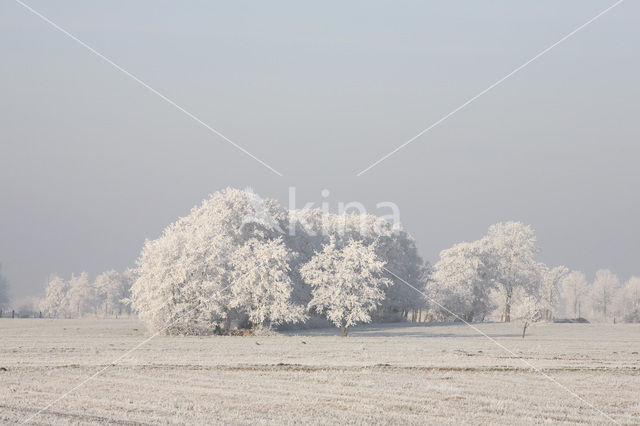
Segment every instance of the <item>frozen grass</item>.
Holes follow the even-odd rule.
[[[466,326],[395,324],[357,327],[349,338],[338,337],[339,330],[315,330],[260,337],[157,337],[32,420],[38,424],[235,423],[415,423],[471,423],[475,424],[584,423],[611,424],[605,417]],[[0,370],[0,423],[13,424],[26,419],[143,340],[148,335],[143,325],[135,320],[48,320],[2,319],[0,325]],[[518,324],[478,324],[479,328],[623,424],[640,424],[640,325],[542,324],[532,326],[523,341]]]

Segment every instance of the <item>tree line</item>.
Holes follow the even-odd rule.
[[[585,317],[597,321],[613,322],[617,321],[640,322],[640,278],[632,277],[623,286],[615,274],[608,270],[598,270],[593,283],[588,283],[584,274],[578,271],[571,271],[565,266],[550,267],[536,260],[537,248],[535,235],[531,227],[518,222],[506,222],[491,226],[486,236],[477,241],[460,243],[441,252],[439,261],[435,265],[430,288],[431,301],[430,312],[433,318],[441,320],[454,320],[459,317],[467,321],[482,321],[488,318],[508,322],[514,318],[525,321],[552,320],[560,315],[575,319]]]
[[[224,334],[240,328],[307,327],[337,326],[346,335],[352,325],[359,323],[406,320],[431,321],[523,321],[552,320],[560,316],[583,317],[599,321],[640,321],[640,279],[634,277],[622,285],[615,275],[605,270],[599,270],[593,283],[588,283],[583,273],[562,266],[550,267],[536,260],[538,252],[534,230],[519,222],[498,223],[490,227],[486,236],[477,241],[460,243],[441,252],[439,261],[433,266],[419,257],[415,241],[406,230],[379,217],[363,214],[332,214],[319,209],[285,210],[274,200],[261,198],[251,191],[228,188],[213,194],[184,217],[169,225],[158,238],[146,241],[134,268],[123,273],[112,271],[101,274],[91,284],[86,274],[74,275],[67,281],[54,276],[40,305],[48,316],[75,317],[86,315],[118,316],[133,311],[153,330],[171,334]]]
[[[44,317],[69,318],[81,318],[86,316],[103,317],[117,317],[131,314],[130,297],[130,289],[135,277],[133,269],[122,272],[111,270],[99,274],[93,282],[89,280],[87,272],[83,272],[77,275],[73,274],[70,279],[66,280],[59,276],[55,275],[51,277],[45,291],[45,296],[38,302],[36,307]]]

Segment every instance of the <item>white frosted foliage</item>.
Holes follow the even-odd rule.
[[[305,265],[301,269],[302,278],[312,287],[312,300],[308,303],[311,309],[325,314],[329,321],[342,329],[343,335],[347,335],[349,327],[359,322],[369,322],[371,318],[371,313],[380,303],[384,297],[384,288],[393,283],[383,276],[384,263],[377,258],[374,244],[366,245],[358,241],[352,241],[342,248],[337,247],[333,239]]]

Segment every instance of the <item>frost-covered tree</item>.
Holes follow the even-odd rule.
[[[204,334],[213,332],[217,328],[222,327],[230,314],[228,306],[228,276],[224,257],[230,252],[230,238],[224,235],[218,234],[213,229],[200,231],[209,235],[193,236],[198,233],[196,226],[187,226],[186,221],[182,219],[168,227],[160,238],[146,243],[137,262],[137,279],[131,289],[132,306],[138,312],[141,319],[145,320],[152,331],[165,331],[169,334]]]
[[[472,314],[475,319],[484,318],[489,308],[496,305],[500,306],[502,320],[508,323],[511,319],[511,311],[515,292],[520,289],[532,296],[539,297],[545,267],[534,260],[537,251],[535,235],[531,228],[519,222],[506,222],[492,225],[484,238],[471,243],[463,243],[441,253],[441,259],[435,267],[434,281],[430,292],[436,300],[441,300],[454,308],[463,312],[463,316]]]
[[[633,276],[626,282],[620,292],[621,305],[624,315],[624,320],[627,322],[633,322],[635,323],[640,322],[640,277]]]
[[[608,321],[613,317],[612,302],[620,284],[618,277],[609,270],[604,269],[597,271],[589,296],[592,313],[596,318],[604,321]]]
[[[51,277],[47,286],[45,297],[39,302],[39,308],[47,317],[69,317],[70,313],[68,309],[68,298],[69,284],[59,276],[56,275]]]
[[[540,268],[534,257],[537,251],[535,234],[531,228],[519,222],[505,222],[492,225],[485,239],[485,261],[488,273],[496,286],[502,300],[503,308],[502,320],[506,322],[511,321],[511,308],[514,290],[521,287],[531,294],[537,293],[540,282]]]
[[[582,316],[582,310],[586,303],[590,288],[586,278],[582,272],[576,271],[572,271],[561,279],[561,296],[564,301],[566,315],[574,318],[578,318]]]
[[[376,320],[389,321],[395,321],[406,318],[408,311],[422,309],[427,307],[424,297],[419,297],[418,291],[424,293],[428,282],[431,278],[432,269],[429,263],[425,261],[419,256],[414,238],[406,231],[398,227],[394,229],[387,223],[389,227],[385,232],[376,239],[372,239],[363,242],[370,244],[375,242],[376,254],[378,258],[385,262],[386,268],[394,274],[385,272],[384,276],[394,284],[384,288],[385,296],[379,307],[374,313]],[[399,277],[416,288],[408,287]]]
[[[102,313],[106,315],[119,315],[124,312],[130,313],[127,301],[132,280],[132,271],[128,270],[123,273],[111,270],[98,275],[95,282],[91,283],[86,272],[77,275],[73,274],[68,282],[56,275],[51,278],[45,291],[45,297],[39,301],[39,309],[46,315],[52,317],[79,318],[86,314],[91,313],[95,315]]]
[[[372,312],[381,302],[384,298],[384,289],[393,282],[383,276],[384,263],[376,255],[375,244],[366,245],[359,241],[352,241],[341,248],[337,247],[335,240],[331,239],[329,243],[324,246],[323,250],[312,257],[310,261],[301,268],[301,276],[312,288],[312,298],[309,304],[309,309],[325,314],[329,321],[341,328],[343,337],[348,335],[349,327],[359,322],[370,322]]]
[[[518,287],[514,289],[512,313],[512,318],[521,323],[523,327],[522,338],[525,338],[526,332],[531,323],[541,320],[543,316],[547,306],[543,296],[539,293],[535,293],[527,292],[523,287]]]
[[[97,276],[93,285],[95,289],[96,307],[101,311],[104,316],[118,316],[128,312],[127,298],[130,296],[130,289],[132,282],[132,272],[128,270],[122,273],[115,270],[111,270],[102,273]]]
[[[68,312],[72,315],[78,317],[82,317],[83,314],[90,313],[96,313],[97,308],[95,287],[90,283],[87,272],[82,272],[81,274],[72,276],[69,282],[67,300]]]
[[[554,314],[557,310],[557,303],[559,299],[560,286],[561,282],[569,273],[569,269],[564,266],[558,266],[550,269],[544,265],[540,265],[541,277],[542,278],[540,288],[540,302],[543,308],[542,316],[545,320],[550,321],[554,319]]]
[[[632,276],[624,285],[625,299],[628,304],[630,309],[634,310],[640,308],[640,277]]]
[[[137,262],[137,278],[132,288],[131,300],[134,308],[153,330],[174,334],[206,334],[228,329],[231,325],[246,322],[249,309],[240,306],[235,299],[232,287],[245,267],[234,262],[237,250],[246,250],[245,245],[254,240],[265,242],[281,237],[280,228],[286,228],[286,214],[275,201],[258,199],[252,192],[228,188],[212,195],[199,206],[192,209],[190,214],[167,227],[159,239],[147,241]]]
[[[0,311],[5,308],[6,308],[9,303],[8,281],[2,272],[2,264],[0,264]]]
[[[287,236],[287,244],[297,255],[293,272],[294,276],[301,265],[305,264],[332,239],[339,249],[352,241],[359,241],[366,245],[375,243],[376,255],[385,262],[387,269],[411,284],[419,290],[424,291],[430,272],[430,266],[419,256],[415,242],[412,236],[398,225],[373,215],[347,213],[335,214],[318,209],[294,210],[288,213],[289,221],[288,227],[293,235]],[[392,274],[385,272],[385,276],[396,284],[385,289],[385,297],[372,315],[378,321],[392,321],[406,318],[407,311],[425,307],[424,299],[416,296],[417,292]],[[299,290],[301,302],[308,303],[310,295],[303,285]]]
[[[431,308],[435,317],[445,320],[456,320],[460,317],[466,321],[482,321],[494,308],[490,295],[490,291],[493,287],[493,282],[489,280],[485,265],[483,261],[483,245],[481,241],[469,243],[460,243],[440,253],[440,260],[435,264],[432,284],[429,289],[430,298],[436,302]]]
[[[247,315],[251,324],[260,328],[264,326],[278,325],[287,322],[296,322],[305,319],[304,307],[296,304],[292,301],[293,283],[290,277],[290,262],[292,255],[286,247],[281,238],[268,241],[250,240],[232,254],[231,295],[229,306]]]

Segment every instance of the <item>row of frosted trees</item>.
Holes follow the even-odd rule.
[[[517,222],[507,222],[491,226],[486,236],[477,241],[461,243],[441,252],[440,260],[435,264],[432,285],[428,286],[432,302],[429,311],[433,318],[444,320],[463,319],[467,321],[481,321],[487,319],[507,321],[514,319],[529,321],[540,319],[551,320],[561,315],[571,318],[586,317],[591,320],[613,322],[617,321],[640,322],[640,278],[633,277],[624,284],[609,270],[598,271],[593,282],[588,283],[584,274],[561,266],[551,268],[536,260],[537,249],[535,235],[530,227]]]
[[[403,229],[375,216],[355,214],[329,214],[318,209],[286,211],[274,200],[261,198],[252,192],[229,188],[215,194],[164,230],[160,237],[146,242],[134,269],[121,273],[109,270],[90,283],[85,273],[66,281],[56,276],[50,283],[40,309],[50,316],[79,317],[84,315],[115,316],[134,310],[153,330],[173,334],[200,334],[229,333],[239,328],[338,326],[346,336],[351,325],[361,322],[411,320],[428,321],[552,320],[558,316],[585,317],[598,321],[640,321],[640,279],[633,278],[623,285],[610,271],[599,271],[593,283],[587,283],[583,274],[561,266],[551,268],[536,260],[538,250],[533,229],[518,222],[499,223],[490,227],[486,236],[477,241],[460,243],[441,252],[439,261],[432,267],[419,257],[413,238]]]
[[[130,289],[134,279],[134,274],[132,270],[127,270],[122,273],[113,270],[98,274],[94,282],[90,281],[86,272],[71,276],[68,281],[58,276],[52,276],[45,291],[45,296],[36,307],[45,317],[70,318],[81,318],[85,316],[106,317],[117,317],[131,314],[131,310],[129,298],[130,294]]]
[[[623,283],[616,275],[609,270],[604,269],[596,272],[593,282],[588,282],[584,274],[576,271],[570,272],[562,282],[560,289],[560,305],[558,309],[564,312],[565,316],[575,318],[584,316],[594,321],[614,322],[619,321],[639,323],[640,319],[640,277],[632,277]]]

